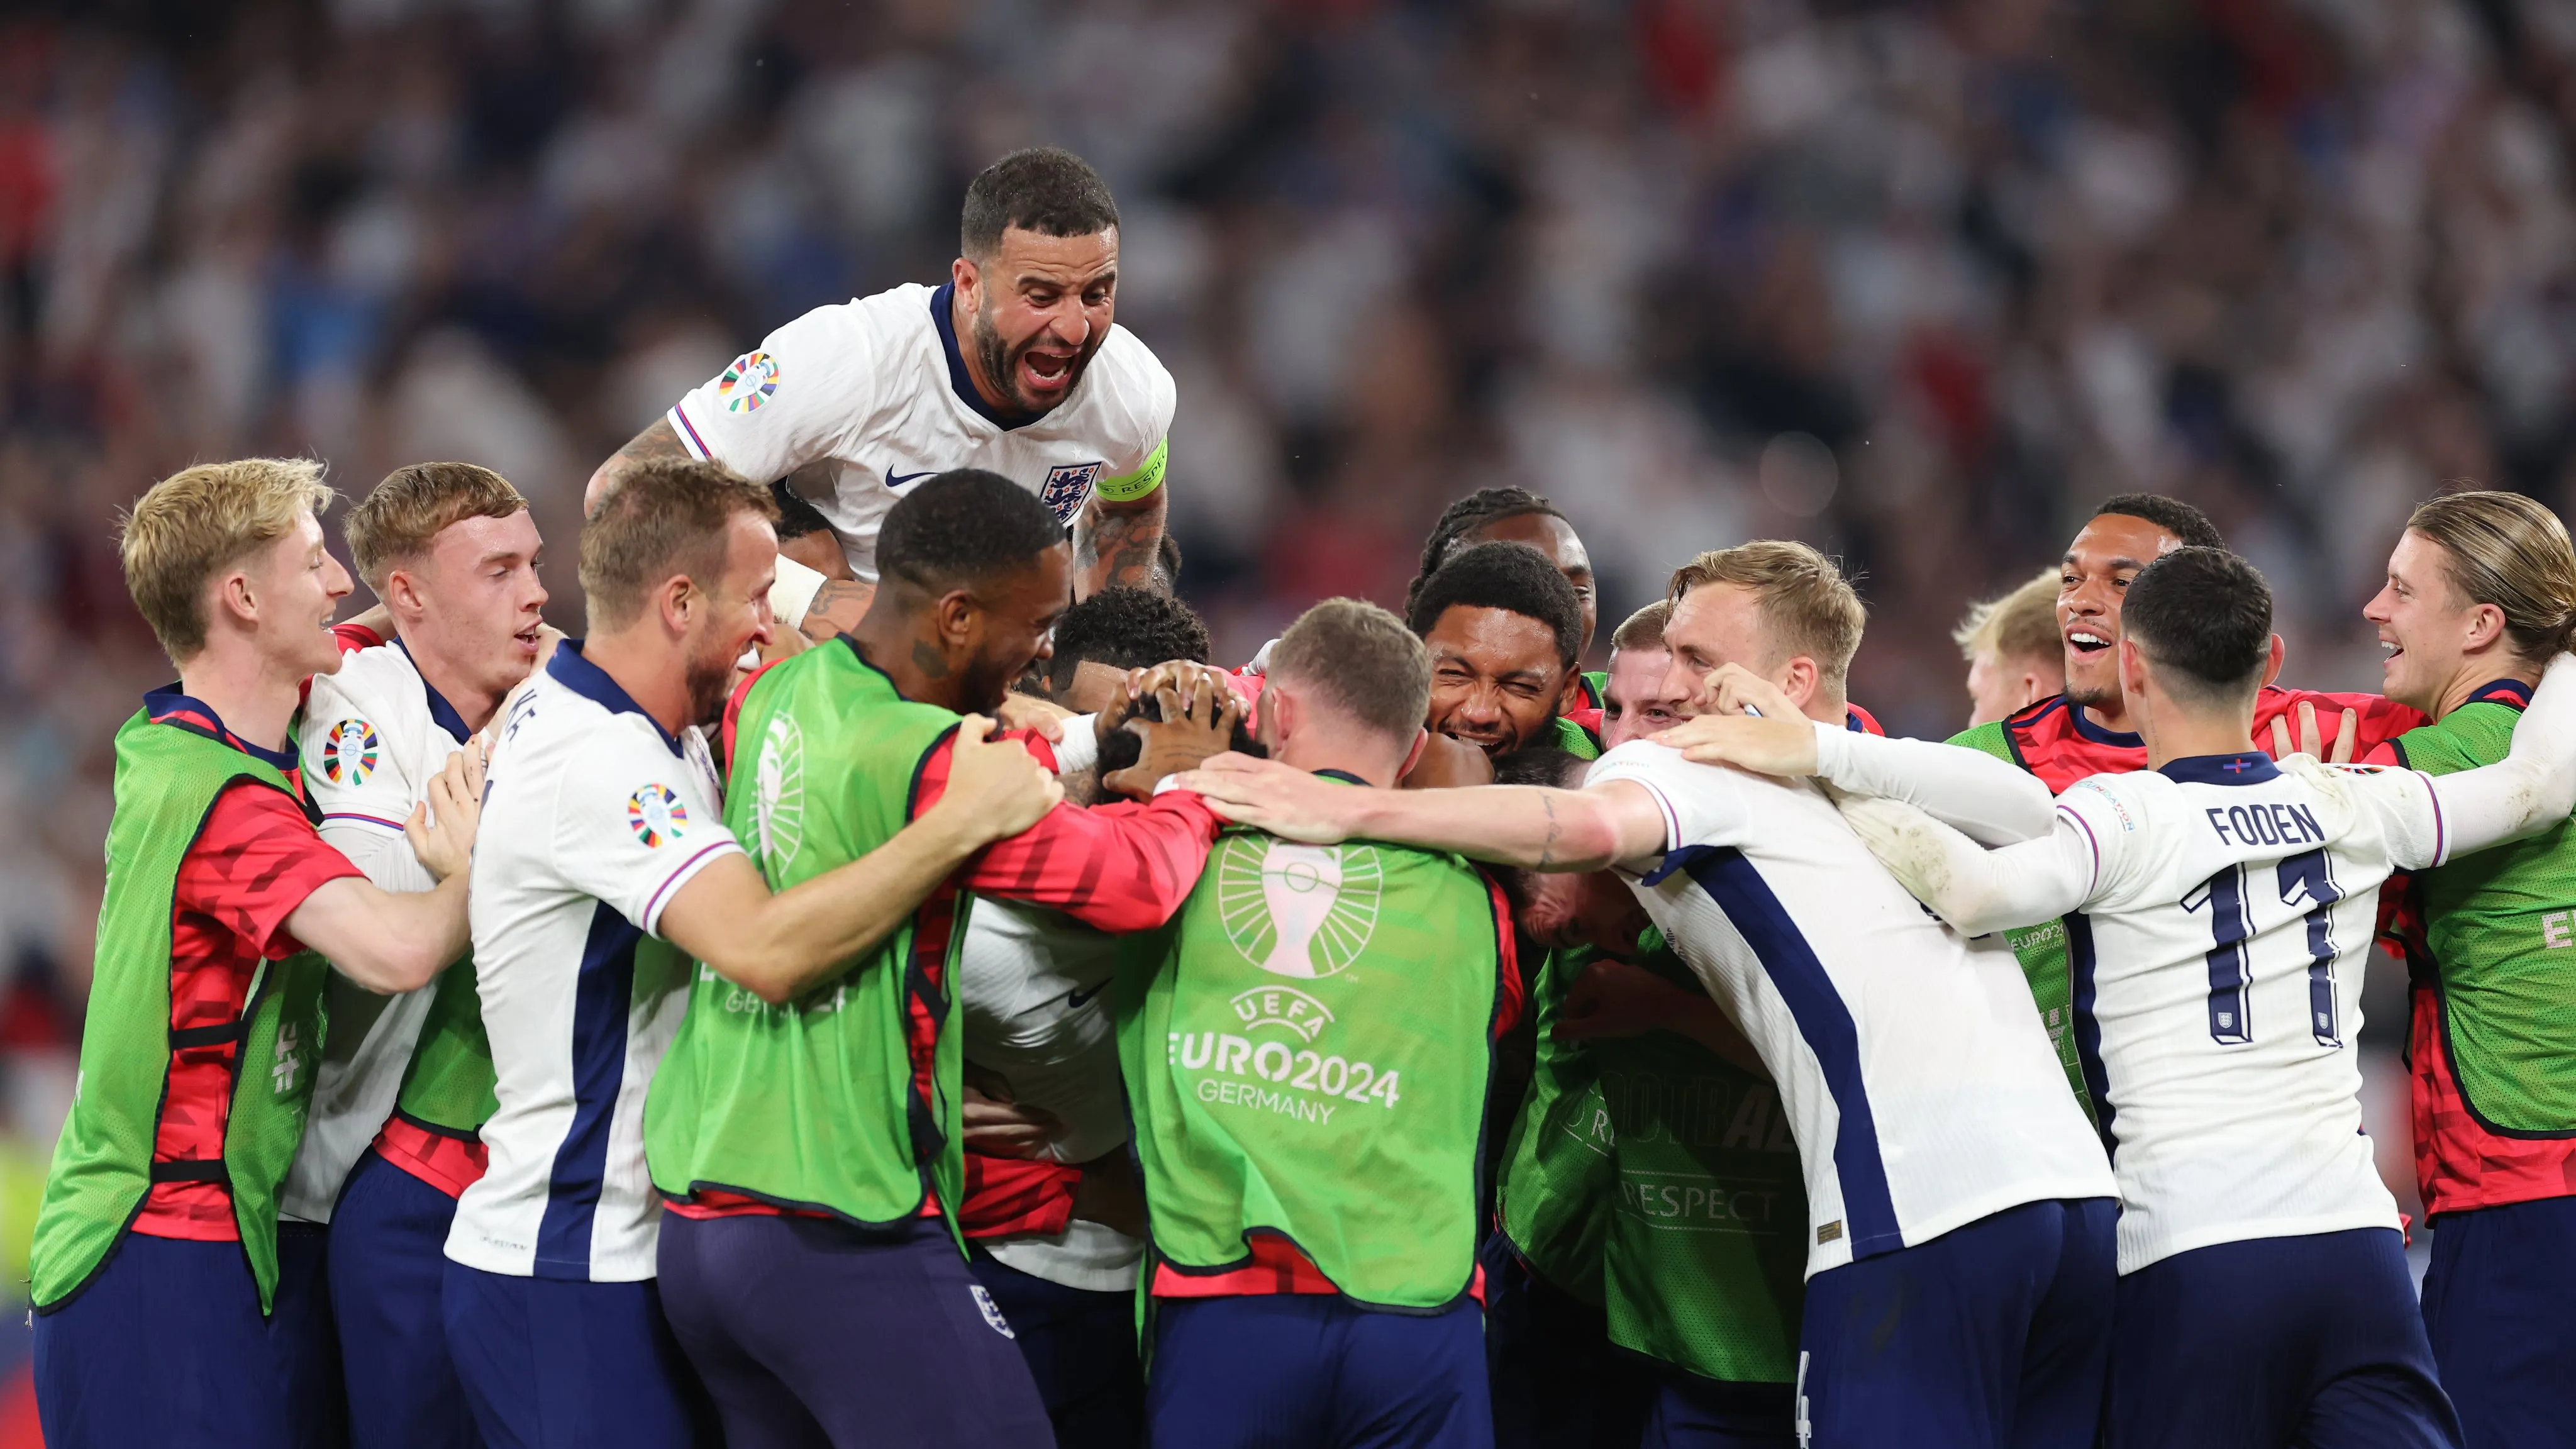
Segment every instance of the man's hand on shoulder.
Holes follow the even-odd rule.
[[[1817,771],[1818,752],[1814,725],[1801,714],[1780,718],[1703,713],[1650,737],[1655,741],[1676,749],[1692,762],[1734,766],[1765,775],[1792,777],[1811,775]]]
[[[977,847],[1016,835],[1035,825],[1063,798],[1062,785],[1018,740],[992,738],[995,722],[979,714],[962,718],[955,735],[947,784],[922,819],[957,829],[959,836]]]
[[[484,779],[485,748],[480,740],[472,740],[450,755],[444,767],[429,783],[423,802],[416,805],[403,831],[421,865],[440,883],[469,869],[479,821]]]

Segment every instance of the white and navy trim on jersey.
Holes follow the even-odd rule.
[[[756,481],[776,480],[814,463],[830,462],[830,486],[808,498],[833,526],[858,577],[874,579],[874,541],[883,516],[910,485],[946,470],[979,466],[1010,478],[1041,498],[1068,527],[1096,493],[1143,497],[1160,483],[1176,396],[1172,379],[1139,338],[1113,323],[1067,398],[1041,415],[1004,415],[987,403],[968,375],[952,319],[953,285],[909,285],[805,313],[773,330],[760,346],[672,405],[665,418],[691,457],[717,461]]]
[[[697,730],[670,735],[568,640],[532,689],[514,704],[490,768],[470,896],[477,978],[496,1076],[496,1110],[482,1130],[490,1167],[461,1197],[446,1249],[450,1259],[489,1272],[579,1281],[630,1281],[653,1277],[660,1201],[645,1166],[641,1121],[649,1081],[679,1027],[691,975],[686,956],[657,937],[660,914],[689,878],[738,846],[724,825],[713,763]]]
[[[313,677],[298,726],[303,778],[320,815],[319,832],[382,890],[425,892],[436,885],[403,836],[405,822],[451,754],[472,735],[460,713],[423,676],[400,640],[343,655],[337,672]],[[436,985],[390,996],[369,991],[335,971],[326,982],[329,1041],[318,1073],[305,1133],[279,1195],[280,1214],[292,1220],[328,1223],[343,1183],[392,1113]]]
[[[1669,747],[1642,741],[1621,746],[1590,767],[1588,785],[1622,781],[1643,787],[1665,819],[1665,851],[1619,866],[1658,927],[1765,1060],[1799,1144],[1810,1204],[1808,1274],[1918,1245],[1975,1220],[2029,1202],[2111,1196],[2114,1184],[2101,1148],[2066,1083],[2019,966],[1999,941],[1966,942],[1927,913],[1877,862],[1822,792],[1810,786],[1687,761]]]

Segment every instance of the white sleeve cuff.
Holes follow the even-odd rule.
[[[1060,775],[1076,774],[1093,768],[1098,764],[1097,714],[1072,717],[1061,722],[1064,738],[1053,747]]]
[[[737,840],[729,837],[709,843],[690,856],[657,887],[647,900],[642,918],[635,923],[644,933],[660,938],[658,925],[661,914],[683,886],[698,873],[724,855],[742,853]]]
[[[782,554],[777,560],[777,573],[768,597],[774,616],[790,627],[801,629],[805,616],[821,586],[827,581],[824,574]]]

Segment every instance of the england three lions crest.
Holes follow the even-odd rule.
[[[1050,468],[1038,496],[1054,513],[1060,523],[1069,527],[1091,493],[1105,467],[1105,462],[1094,461],[1086,463],[1061,465]]]

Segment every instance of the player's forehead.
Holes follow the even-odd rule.
[[[1522,543],[1538,549],[1562,572],[1590,572],[1588,555],[1578,535],[1566,520],[1547,513],[1526,513],[1495,520],[1467,534],[1461,541],[1465,543],[1506,542]]]
[[[1671,653],[1665,648],[1615,650],[1611,656],[1605,693],[1623,708],[1640,707],[1667,698],[1662,687],[1670,669]]]
[[[1543,621],[1506,609],[1458,604],[1445,609],[1424,638],[1436,661],[1468,665],[1479,672],[1493,675],[1551,671],[1561,667],[1554,630]]]
[[[2090,570],[2143,565],[2161,554],[2181,546],[2181,541],[2161,526],[2147,519],[2121,514],[2101,514],[2090,520],[2071,542],[2063,559],[2067,567]]]
[[[541,546],[541,538],[531,512],[523,507],[506,516],[472,516],[456,520],[441,529],[430,541],[430,551],[440,562],[472,565],[492,556],[532,557]]]
[[[987,602],[1012,614],[1034,620],[1051,621],[1062,614],[1071,604],[1070,544],[1059,542],[1038,553],[1027,565],[1006,572],[976,592],[987,595]]]
[[[1055,236],[1018,227],[1006,228],[987,266],[1002,283],[1015,286],[1033,282],[1063,286],[1080,285],[1115,272],[1119,253],[1119,232],[1115,226],[1082,236]]]
[[[1768,656],[1768,634],[1757,594],[1747,586],[1716,581],[1695,586],[1676,601],[1665,624],[1665,641],[1671,653],[1693,656],[1708,666],[1740,661],[1751,668],[1758,658]]]

